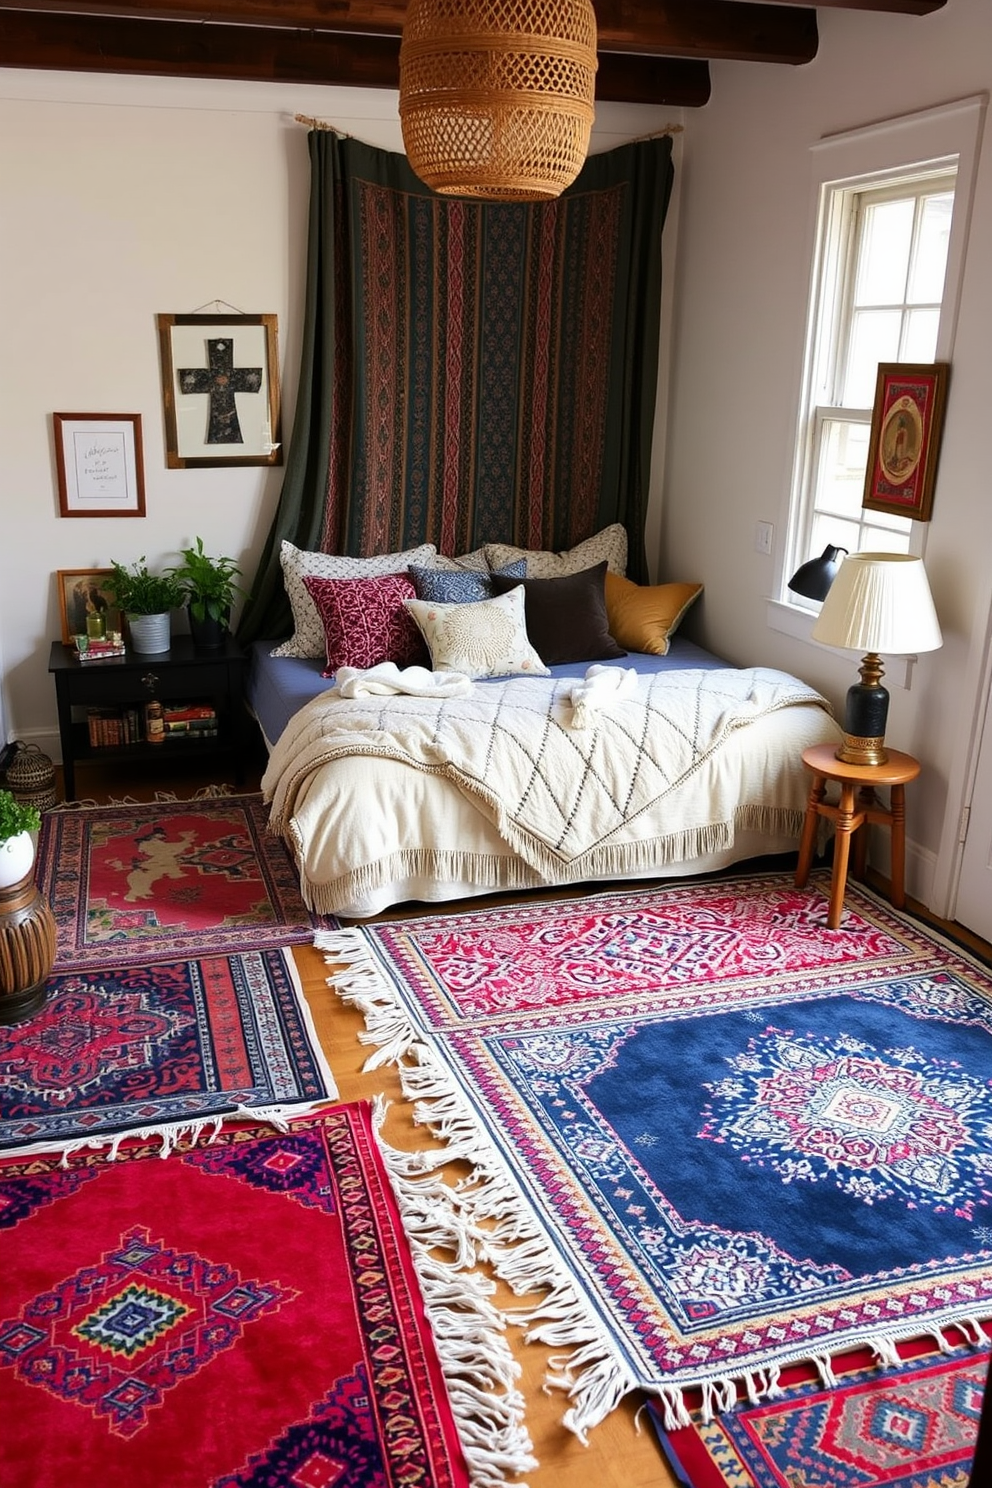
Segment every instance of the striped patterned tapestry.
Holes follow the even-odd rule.
[[[290,629],[277,561],[283,537],[305,548],[364,555],[432,541],[450,555],[493,541],[554,548],[571,546],[610,522],[622,521],[630,533],[630,576],[645,577],[643,538],[657,378],[661,276],[661,231],[672,183],[670,138],[641,141],[589,159],[575,184],[556,202],[532,205],[483,203],[437,197],[414,177],[403,156],[316,129],[310,133],[311,203],[306,326],[299,400],[280,504],[240,633],[244,641]]]

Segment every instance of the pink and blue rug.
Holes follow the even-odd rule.
[[[992,1315],[992,968],[859,886],[850,886],[842,929],[825,929],[826,876],[797,891],[786,874],[676,884],[379,924],[320,936],[340,994],[364,1010],[376,1061],[395,1061],[419,1115],[446,1143],[439,1160],[465,1159],[473,1174],[453,1200],[477,1249],[519,1293],[543,1290],[546,1298],[522,1315],[531,1335],[557,1346],[556,1382],[572,1392],[567,1422],[581,1435],[637,1386],[659,1398],[669,1427],[686,1424],[685,1391],[700,1390],[707,1414],[734,1401],[739,1383],[761,1400],[786,1366],[866,1345],[894,1365],[898,1341]]]
[[[280,1122],[325,1104],[337,1096],[333,1078],[322,1053],[290,954],[277,950],[212,955],[137,967],[53,973],[45,1007],[31,1019],[0,1028],[0,1150],[69,1150],[81,1146],[112,1147],[124,1133],[155,1134],[167,1152],[179,1137],[213,1129],[237,1115]]]

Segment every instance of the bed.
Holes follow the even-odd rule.
[[[250,648],[249,700],[271,753],[261,787],[271,807],[270,826],[285,837],[295,855],[304,899],[316,912],[363,919],[406,901],[436,902],[508,890],[706,872],[755,856],[796,850],[809,785],[800,760],[804,747],[841,737],[825,701],[796,677],[762,668],[736,669],[677,634],[663,656],[629,651],[622,659],[596,663],[632,676],[628,693],[599,707],[580,729],[571,700],[587,669],[581,661],[552,665],[548,675],[476,679],[464,697],[341,697],[322,659],[271,656],[271,641]]]

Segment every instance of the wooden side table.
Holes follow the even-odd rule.
[[[905,905],[905,784],[919,776],[921,766],[914,757],[890,749],[887,762],[877,765],[850,764],[836,758],[833,744],[812,746],[803,751],[802,760],[813,776],[800,844],[795,880],[797,888],[806,885],[813,857],[819,817],[833,821],[835,828],[834,854],[827,927],[835,930],[840,925],[852,838],[854,842],[854,877],[864,878],[867,855],[867,830],[860,830],[873,823],[891,829],[891,861],[890,900],[897,909]],[[836,805],[825,800],[828,781],[840,784],[840,800]],[[886,808],[875,796],[876,786],[889,786],[889,804]]]

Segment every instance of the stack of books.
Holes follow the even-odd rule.
[[[77,659],[81,662],[89,662],[124,656],[126,651],[122,635],[117,632],[109,632],[105,638],[97,639],[81,636],[75,637],[75,651]]]
[[[210,704],[178,704],[176,705],[163,705],[163,726],[166,739],[186,737],[199,739],[218,735],[218,723],[216,711]]]
[[[143,735],[140,709],[134,708],[120,709],[93,707],[86,710],[89,745],[94,748],[119,748],[125,745],[141,742]]]

